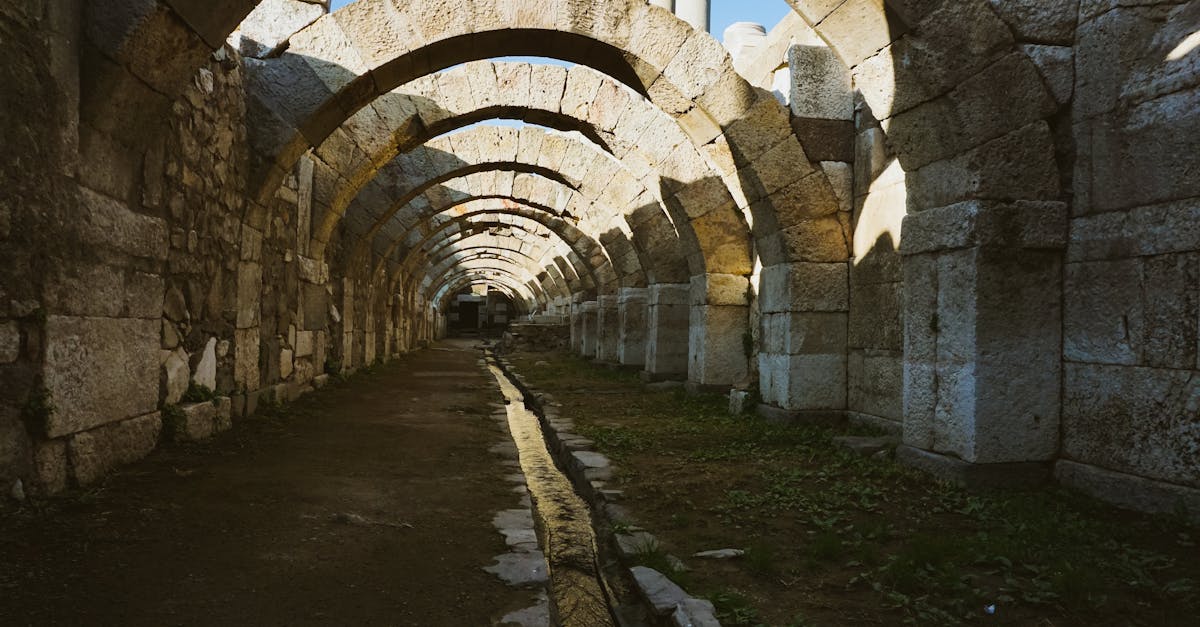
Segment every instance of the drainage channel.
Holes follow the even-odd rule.
[[[525,477],[534,508],[540,539],[548,567],[551,616],[554,624],[566,627],[615,627],[610,593],[601,573],[595,533],[588,505],[575,491],[570,481],[558,468],[546,445],[538,416],[526,407],[522,393],[496,364],[493,355],[486,356],[488,369],[496,379],[505,398],[509,429],[518,450],[519,462]]]

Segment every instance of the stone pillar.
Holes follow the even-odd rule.
[[[766,43],[767,31],[763,25],[751,22],[737,22],[724,29],[722,44],[729,52],[734,64],[735,69],[744,74],[749,63],[757,59],[759,52]]]
[[[839,411],[846,407],[847,389],[847,338],[849,301],[848,266],[845,262],[822,263],[802,262],[769,266],[763,269],[759,285],[761,350],[758,355],[760,393],[765,404],[760,413],[782,410],[791,417],[805,413]]]
[[[710,0],[676,0],[675,5],[675,12],[678,17],[687,22],[696,30],[707,32],[709,29],[710,7]]]
[[[618,360],[621,365],[644,366],[646,357],[646,345],[647,313],[649,290],[645,288],[620,288],[618,302],[619,323]]]
[[[725,388],[745,381],[748,376],[748,356],[745,344],[749,329],[747,295],[750,281],[744,276],[722,274],[707,274],[693,277],[690,287],[690,305],[688,368],[688,384],[690,389]]]
[[[685,379],[688,371],[688,354],[689,320],[688,300],[690,286],[686,284],[655,284],[650,286],[647,310],[646,351],[643,379],[650,380]]]
[[[597,354],[598,324],[598,315],[599,303],[595,301],[588,301],[578,304],[578,316],[580,320],[580,355],[589,358],[594,358]]]
[[[569,307],[570,325],[570,350],[578,354],[583,354],[582,346],[583,338],[583,318],[581,308],[582,301],[580,294],[574,294]]]
[[[908,215],[903,222],[904,328],[904,444],[898,452],[900,460],[956,482],[981,485],[1038,482],[1048,477],[1049,463],[1059,452],[1062,248],[1066,238],[1066,208],[1064,203],[970,201]]]
[[[618,304],[618,295],[600,295],[598,299],[597,322],[597,348],[596,357],[598,361],[606,363],[617,363],[620,331]]]

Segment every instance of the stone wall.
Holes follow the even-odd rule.
[[[1200,488],[1200,388],[1197,383],[1200,312],[1200,150],[1196,150],[1200,129],[1200,55],[1194,36],[1200,22],[1200,1],[1186,2],[1144,2],[1134,6],[1083,2],[1075,44],[1075,75],[1070,137],[1075,147],[1071,233],[1066,264],[1064,330],[1063,458],[1121,473]]]

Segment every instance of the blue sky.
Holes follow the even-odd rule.
[[[763,24],[768,30],[776,24],[791,10],[785,0],[713,0],[711,15],[711,32],[719,39],[727,26],[735,22],[742,21],[757,22]],[[332,8],[336,9],[355,0],[332,0]]]

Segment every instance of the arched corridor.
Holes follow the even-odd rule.
[[[154,452],[236,429],[266,404],[294,403],[317,388],[403,357],[414,364],[450,335],[529,337],[660,386],[725,396],[767,422],[868,431],[890,439],[897,464],[967,488],[1064,488],[1147,513],[1200,513],[1200,301],[1194,216],[1200,192],[1200,0],[1118,3],[1071,0],[788,0],[783,22],[709,33],[711,3],[701,0],[357,0],[329,5],[328,0],[28,0],[0,9],[0,183],[0,487],[24,500],[86,490]]]

